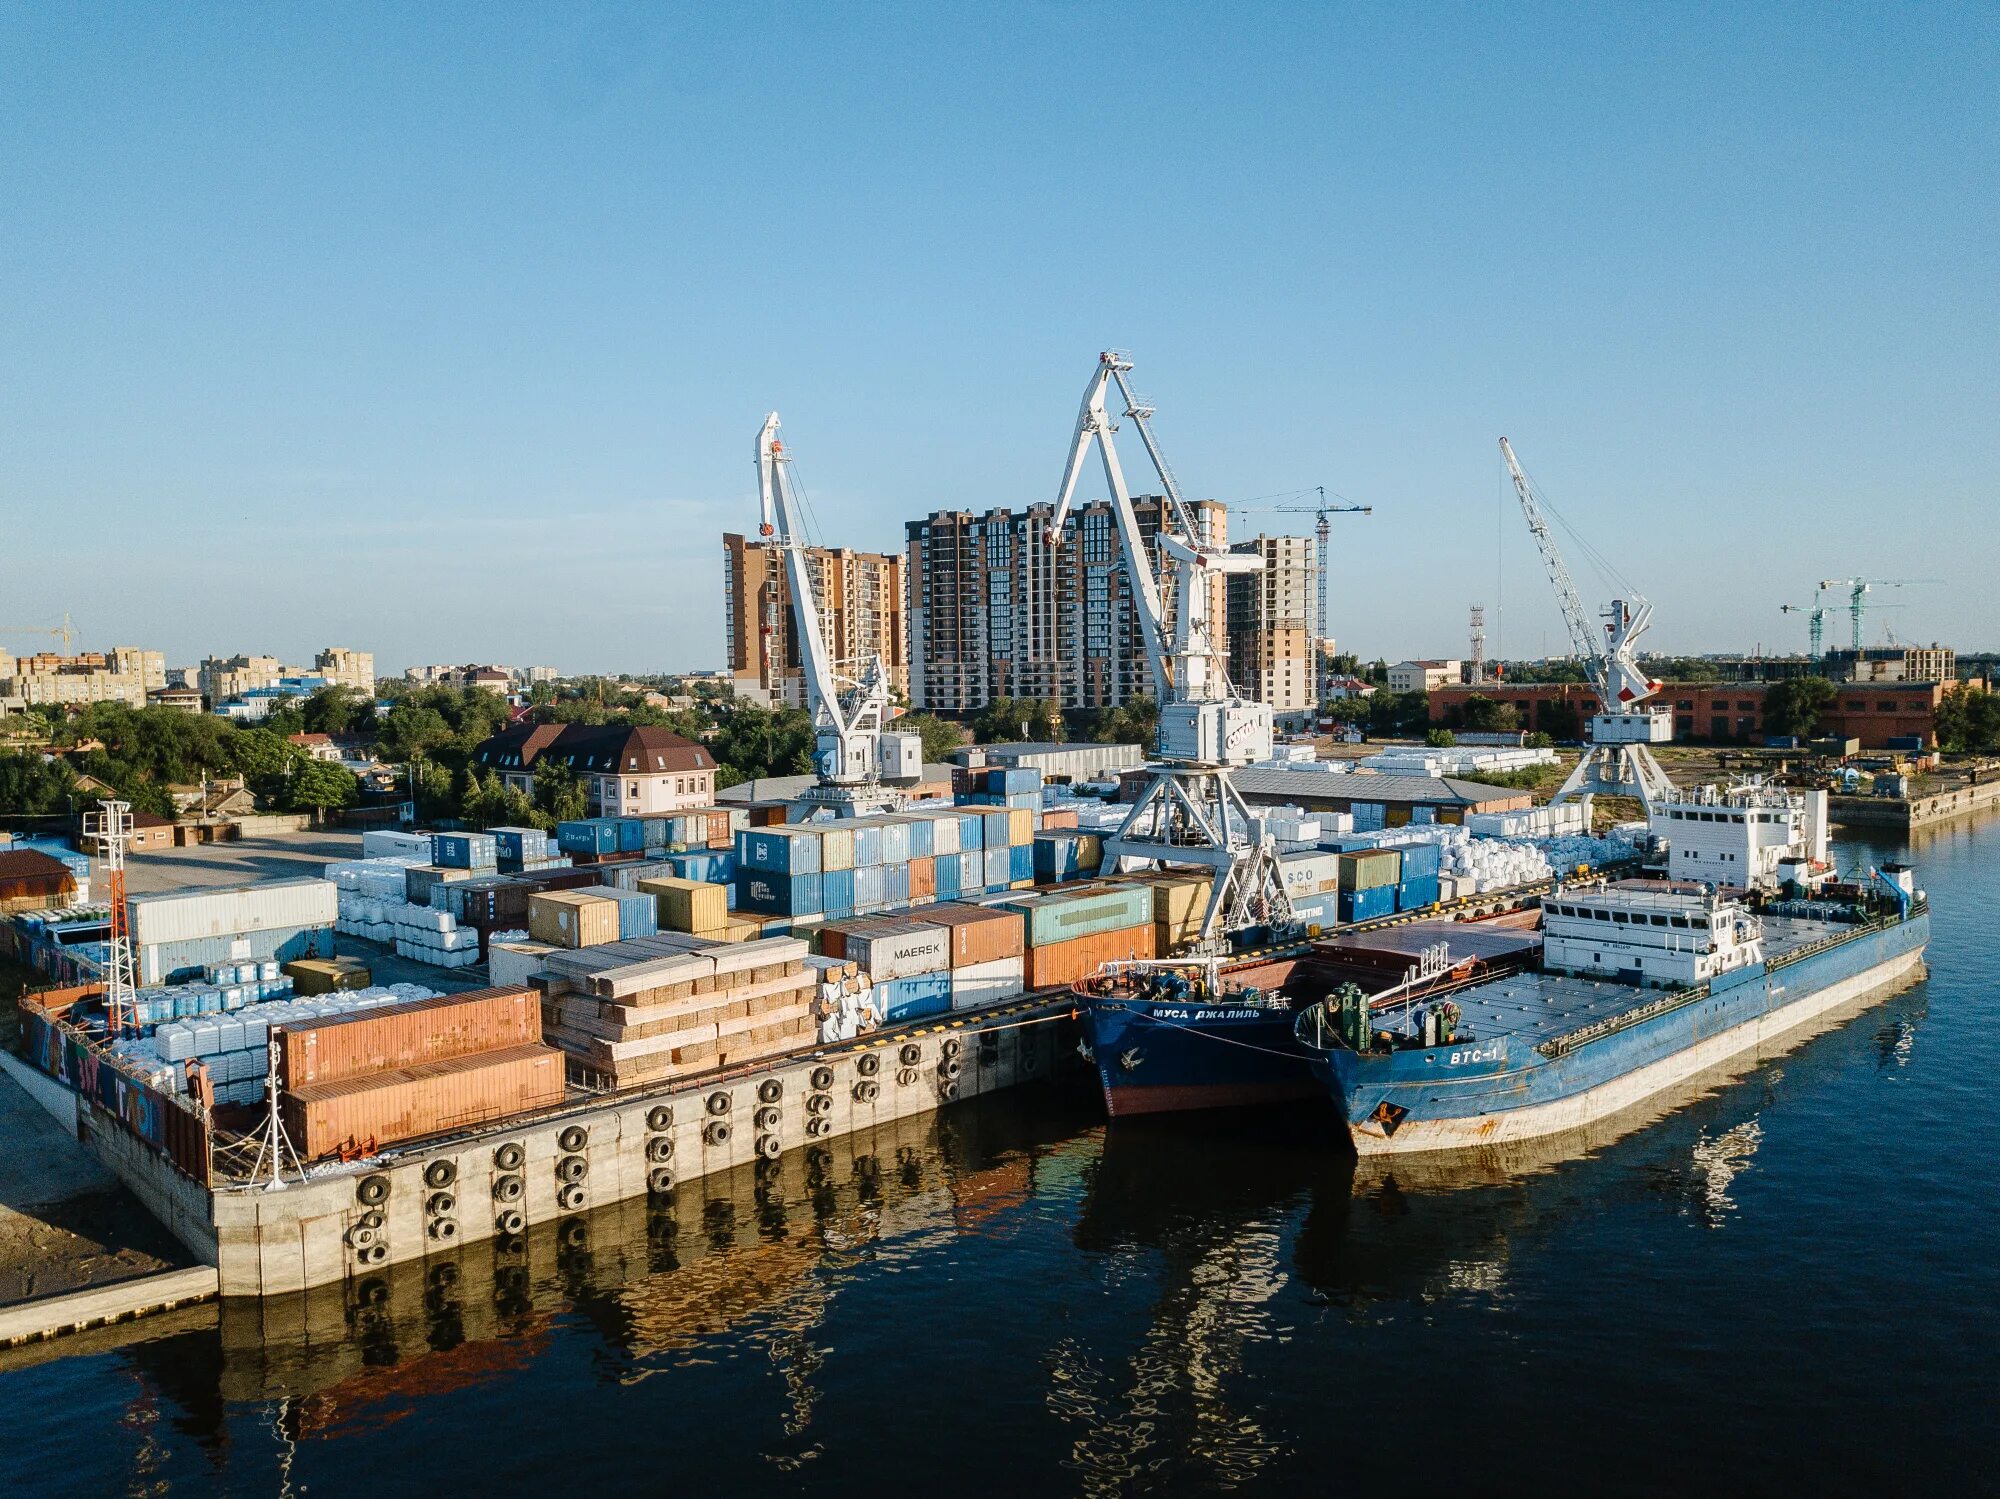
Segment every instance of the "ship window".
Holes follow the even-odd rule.
[[[1686,929],[1690,928],[1690,921],[1686,918],[1677,916],[1670,918],[1670,925],[1675,928]]]
[[[1611,920],[1611,913],[1601,909],[1597,909],[1592,912],[1593,917],[1598,920]]]
[[[1650,919],[1652,925],[1658,927],[1664,927],[1668,925],[1668,919],[1663,915],[1654,914]]]
[[[1625,923],[1629,921],[1629,917],[1627,913],[1621,911],[1611,913],[1611,917],[1614,922]]]

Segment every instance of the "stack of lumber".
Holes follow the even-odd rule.
[[[678,1078],[718,1068],[758,1061],[808,1045],[818,1037],[814,1005],[822,975],[807,964],[808,944],[792,937],[699,946],[700,939],[682,937],[689,950],[672,953],[664,935],[647,942],[654,952],[618,952],[610,963],[596,957],[604,948],[562,954],[543,977],[543,1037],[569,1054],[579,1067],[619,1087]]]

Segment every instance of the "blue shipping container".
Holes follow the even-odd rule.
[[[1323,926],[1332,926],[1338,920],[1339,904],[1338,893],[1329,891],[1293,899],[1294,914],[1300,921]]]
[[[1357,922],[1394,914],[1397,886],[1385,885],[1365,890],[1339,892],[1338,912],[1341,923]]]
[[[1016,793],[1028,791],[1040,791],[1042,784],[1042,774],[1036,769],[1009,768],[1004,773],[1001,789],[1008,793]]]
[[[437,833],[432,837],[432,856],[434,864],[442,867],[459,869],[490,868],[496,866],[498,854],[495,837],[482,833]]]
[[[824,872],[821,876],[822,912],[829,917],[839,917],[851,915],[855,909],[856,889],[855,871],[851,869]]]
[[[1009,883],[1033,879],[1034,873],[1032,845],[1014,845],[1009,848]]]
[[[618,852],[643,852],[646,847],[646,824],[643,820],[634,818],[613,819],[616,830]]]
[[[886,1023],[904,1021],[949,1011],[951,1004],[951,975],[949,970],[900,978],[874,984],[870,992],[873,1006],[879,1019]]]
[[[1009,842],[1009,817],[1005,809],[984,814],[984,830],[983,847],[988,850],[1007,846]]]
[[[895,822],[884,822],[881,826],[881,862],[888,866],[906,865],[911,856],[911,829],[907,823]]]
[[[1406,880],[1412,877],[1437,876],[1441,867],[1441,846],[1434,843],[1413,843],[1400,845],[1402,875]]]
[[[960,852],[966,853],[984,850],[984,814],[973,812],[960,812],[959,817]]]
[[[878,909],[886,904],[887,881],[883,866],[878,863],[857,867],[852,871],[854,878],[854,902],[856,909]]]
[[[952,854],[935,857],[934,870],[935,896],[940,901],[954,900],[961,892],[961,856]]]
[[[822,910],[822,886],[820,873],[788,873],[752,868],[739,871],[735,887],[738,899],[737,909],[751,913],[771,915],[817,914]]]
[[[1004,888],[1011,883],[1011,850],[1003,841],[999,846],[988,848],[982,855],[983,862],[982,883],[988,889]]]
[[[1406,878],[1397,888],[1396,908],[1401,911],[1415,910],[1436,904],[1440,897],[1440,878],[1434,873]]]
[[[934,825],[929,818],[914,816],[905,820],[903,824],[908,830],[910,857],[915,858],[931,856],[935,853]]]
[[[708,883],[730,884],[735,876],[737,863],[734,853],[727,850],[694,850],[688,852],[669,854],[665,861],[675,869],[676,877]]]
[[[739,865],[743,870],[760,870],[799,875],[820,873],[821,864],[821,833],[817,828],[797,827],[743,829],[736,836],[736,852]]]
[[[853,851],[852,862],[855,867],[882,864],[882,832],[880,824],[857,821],[852,829]]]
[[[891,908],[907,905],[910,898],[910,878],[909,863],[887,863],[884,868],[884,899]]]
[[[618,851],[616,827],[600,819],[585,820],[560,822],[557,826],[557,844],[561,850],[572,853],[607,854]]]

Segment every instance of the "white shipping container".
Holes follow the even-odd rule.
[[[1025,958],[1017,956],[952,969],[952,1008],[967,1009],[995,1003],[1020,995],[1025,989],[1024,969]]]
[[[850,933],[847,938],[847,955],[860,964],[875,983],[899,978],[942,971],[950,967],[951,942],[949,929],[916,923],[896,923],[863,933]]]
[[[431,835],[393,830],[371,830],[363,832],[362,853],[364,858],[399,857],[415,857],[420,863],[429,863],[431,854]]]
[[[332,927],[338,917],[338,892],[334,884],[324,879],[304,878],[242,886],[169,892],[129,897],[128,910],[132,942],[139,947],[247,933],[282,927]]]
[[[548,956],[560,950],[548,944],[531,941],[495,942],[488,944],[488,965],[493,987],[527,986],[532,978],[541,972]]]
[[[1303,852],[1282,856],[1279,862],[1284,888],[1289,896],[1297,897],[1316,894],[1338,886],[1339,855],[1328,852]]]

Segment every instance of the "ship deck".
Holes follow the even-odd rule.
[[[1459,1037],[1464,1040],[1509,1036],[1530,1048],[1660,1001],[1666,991],[1654,988],[1638,988],[1615,980],[1535,973],[1519,973],[1452,992],[1451,997],[1460,1007]],[[1800,918],[1768,916],[1764,917],[1766,962],[1858,927],[1853,925]],[[1378,1027],[1402,1030],[1400,1009],[1392,1009],[1377,1016]]]

